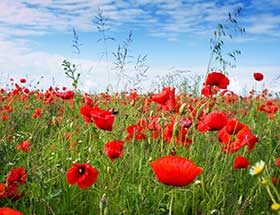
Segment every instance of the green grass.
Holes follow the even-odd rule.
[[[176,187],[160,184],[148,162],[169,154],[172,144],[167,144],[163,138],[157,140],[150,137],[148,130],[143,132],[147,135],[147,140],[125,142],[122,157],[117,159],[113,162],[107,157],[104,151],[104,144],[113,140],[124,140],[127,135],[126,128],[142,119],[147,120],[148,116],[159,115],[163,123],[168,123],[175,113],[158,110],[155,103],[149,103],[147,111],[141,111],[143,100],[148,95],[140,95],[133,107],[128,95],[118,96],[111,96],[108,100],[99,94],[90,96],[104,109],[111,108],[119,110],[119,114],[115,118],[112,132],[97,129],[93,123],[86,125],[80,111],[82,103],[81,95],[76,93],[73,108],[69,102],[56,97],[52,103],[45,105],[43,99],[38,99],[36,95],[41,92],[33,92],[26,100],[22,101],[23,94],[6,97],[7,93],[0,94],[2,101],[0,105],[2,109],[9,99],[14,99],[10,106],[14,111],[5,114],[9,116],[9,121],[0,120],[0,183],[5,183],[8,172],[15,167],[22,167],[27,169],[27,182],[19,189],[25,193],[24,197],[16,201],[5,198],[0,198],[0,206],[13,208],[25,214],[42,215],[47,214],[88,215],[104,214],[101,210],[104,206],[110,215],[119,214],[141,214],[158,215],[171,214],[175,215],[198,214],[226,214],[274,214],[270,208],[271,200],[259,180],[263,176],[280,178],[280,170],[275,164],[275,158],[280,156],[279,141],[279,134],[280,116],[278,111],[273,119],[269,119],[267,114],[256,110],[258,106],[266,102],[267,98],[251,98],[244,101],[238,99],[234,102],[224,103],[224,97],[218,96],[211,111],[218,110],[230,114],[230,118],[237,118],[243,123],[249,126],[253,134],[260,139],[251,153],[246,153],[246,147],[233,154],[224,154],[221,150],[221,145],[218,140],[216,131],[201,133],[192,125],[188,134],[193,141],[188,149],[182,146],[176,146],[176,154],[189,159],[205,170],[196,178],[201,181],[200,185],[192,183],[185,187]],[[82,163],[90,162],[99,172],[98,179],[92,187],[82,190],[75,186],[69,185],[66,180],[66,172],[73,162]],[[248,169],[233,169],[233,165],[236,155],[245,155],[252,165],[258,161],[262,160],[266,162],[265,172],[260,176],[251,176]],[[177,97],[177,105],[186,102],[195,109],[199,109],[201,101],[207,102],[206,98],[198,97],[196,103],[191,96],[183,95]],[[15,145],[20,143],[29,138],[32,145],[30,152],[26,153],[16,149]],[[50,119],[57,119],[59,108],[63,108],[62,121],[52,125]],[[42,107],[42,114],[40,118],[33,120],[32,115],[37,107]],[[241,109],[246,109],[247,115],[241,115]],[[273,101],[279,108],[279,100]],[[66,132],[70,134],[69,140],[65,136]],[[209,111],[207,104],[203,109]],[[186,116],[191,111],[187,108]],[[22,107],[28,105],[28,110]],[[279,193],[279,183],[276,187]]]

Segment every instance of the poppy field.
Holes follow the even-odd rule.
[[[206,77],[199,96],[194,96],[190,93],[177,91],[173,86],[165,86],[157,92],[146,94],[138,94],[136,90],[120,93],[102,93],[93,95],[70,90],[65,87],[61,88],[50,87],[46,90],[31,90],[26,79],[12,80],[10,90],[0,89],[0,215],[48,215],[78,215],[148,214],[153,215],[185,215],[190,214],[201,215],[212,214],[217,215],[240,214],[280,214],[280,136],[279,99],[270,93],[268,89],[252,90],[246,95],[239,95],[227,89],[230,81],[227,76],[219,72],[210,72]],[[260,89],[263,73],[253,73],[252,82]]]

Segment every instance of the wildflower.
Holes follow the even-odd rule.
[[[21,78],[20,81],[22,83],[26,83],[26,79],[25,78]]]
[[[67,178],[67,182],[72,185],[77,184],[77,186],[81,189],[85,189],[89,187],[96,182],[98,175],[99,174],[97,170],[88,163],[84,164],[79,164],[73,163],[72,165],[73,167],[68,169],[68,170],[66,174]]]
[[[9,116],[5,115],[3,115],[2,118],[3,121],[8,121],[9,120]]]
[[[11,184],[8,184],[6,188],[7,188],[6,197],[11,199],[13,200],[17,200],[24,196],[24,193],[18,193],[18,188],[19,188],[17,184],[15,183]]]
[[[122,151],[124,143],[124,141],[116,140],[109,142],[105,144],[105,147],[104,145],[106,155],[113,161],[117,158],[121,157],[122,155]]]
[[[33,113],[32,117],[35,119],[40,117],[42,113],[42,109],[40,108],[36,108],[35,112]]]
[[[274,211],[279,211],[280,209],[280,204],[278,203],[274,203],[271,205],[271,209]]]
[[[165,111],[169,111],[174,110],[175,106],[176,106],[175,95],[175,88],[174,88],[166,87],[168,88],[163,88],[162,92],[160,94],[156,94],[151,96],[151,100],[157,103],[158,103],[158,107],[159,109],[163,108]]]
[[[211,72],[213,73],[209,73],[206,80],[205,85],[214,86],[215,86],[221,89],[227,89],[227,87],[229,84],[229,80],[224,74],[217,72]]]
[[[112,131],[112,128],[114,120],[114,116],[111,112],[111,109],[103,110],[98,107],[94,107],[84,106],[85,107],[81,107],[80,112],[83,116],[86,123],[87,124],[88,124],[92,121],[93,121],[96,127],[100,129],[105,130]]]
[[[188,129],[186,128],[185,127],[184,122],[183,124],[181,120],[178,122],[177,123],[175,118],[173,118],[170,123],[166,124],[164,128],[164,133],[163,133],[165,141],[168,143],[172,141],[174,130],[175,128],[176,144],[178,145],[182,145],[186,147],[187,148],[191,145],[192,141],[192,140],[187,138],[187,133]],[[183,121],[185,120],[182,117]]]
[[[127,129],[128,135],[126,136],[126,140],[129,141],[131,140],[135,137],[136,140],[144,140],[146,139],[146,135],[142,133],[143,128],[141,127],[139,123],[136,123],[138,124],[130,125]]]
[[[198,122],[198,126],[197,129],[201,132],[210,131],[218,131],[222,129],[227,123],[227,118],[225,114],[226,113],[220,112],[212,112],[208,114],[203,118],[203,120]]]
[[[23,141],[21,144],[17,144],[16,147],[18,149],[24,152],[29,152],[30,151],[30,147],[31,145],[30,141],[26,140],[27,141]]]
[[[9,173],[7,179],[7,184],[9,185],[19,183],[21,185],[23,185],[25,183],[26,179],[26,172],[25,168],[13,168]]]
[[[24,88],[23,92],[26,94],[29,94],[30,92],[31,91],[27,88]]]
[[[64,92],[56,92],[56,96],[64,100],[69,100],[74,98],[74,92],[72,91],[68,91]]]
[[[166,104],[166,103],[168,100],[171,92],[169,91],[171,90],[170,87],[166,87],[168,88],[163,88],[162,92],[161,93],[152,95],[151,99],[155,102],[162,105]]]
[[[276,166],[279,167],[280,167],[280,158],[276,158]]]
[[[211,86],[206,86],[202,88],[201,93],[202,94],[208,98],[211,96],[209,95],[216,94],[212,91]]]
[[[258,72],[255,72],[253,75],[255,80],[258,81],[262,81],[264,77],[262,73]]]
[[[233,168],[234,167],[236,169],[243,168],[247,168],[250,164],[250,162],[243,156],[238,155],[235,160]]]
[[[5,197],[10,198],[14,200],[16,200],[24,196],[24,193],[18,193],[19,184],[20,185],[24,185],[24,184],[26,180],[26,170],[23,168],[13,168],[8,174],[6,185],[6,192]]]
[[[185,186],[191,183],[203,170],[203,168],[199,167],[198,167],[191,161],[185,158],[177,156],[169,155],[171,156],[166,156],[162,157],[155,161],[151,162],[150,163],[151,166],[157,178],[161,183],[174,186]]]
[[[224,145],[222,149],[223,153],[232,153],[236,152],[242,147],[246,145],[248,146],[248,152],[250,152],[254,147],[254,146],[258,140],[258,138],[252,134],[252,133],[248,126],[241,123],[236,119],[233,119],[228,121],[225,127],[219,131],[218,136],[220,142]]]
[[[274,177],[271,179],[273,184],[277,185],[278,183],[278,179]]]
[[[0,215],[23,215],[21,212],[8,208],[0,208]]]
[[[257,162],[255,165],[251,167],[249,171],[250,175],[255,176],[253,175],[258,175],[262,173],[265,167],[265,162],[261,160],[262,161]]]
[[[0,198],[2,198],[6,197],[5,189],[5,185],[1,183],[0,184]]]

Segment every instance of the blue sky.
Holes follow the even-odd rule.
[[[263,72],[265,76],[264,86],[275,91],[280,91],[279,82],[275,78],[280,75],[280,51],[280,0],[253,0],[249,1],[233,0],[224,1],[190,0],[121,0],[117,1],[103,0],[0,0],[0,63],[1,87],[5,85],[10,77],[18,78],[27,77],[32,84],[40,80],[40,87],[46,87],[54,84],[59,86],[71,84],[65,77],[61,65],[62,60],[66,59],[78,64],[81,75],[81,88],[91,92],[96,92],[104,90],[108,84],[107,70],[110,70],[110,82],[116,90],[116,81],[118,77],[113,69],[114,65],[114,59],[112,54],[127,36],[130,29],[133,34],[133,42],[129,52],[135,58],[130,58],[130,63],[126,69],[126,73],[131,77],[135,77],[136,73],[133,68],[137,56],[147,54],[147,63],[150,67],[147,73],[146,89],[152,89],[151,80],[157,80],[156,76],[162,76],[174,70],[188,70],[187,76],[191,80],[193,76],[205,74],[210,54],[209,42],[218,23],[227,23],[228,14],[241,6],[242,9],[238,23],[246,28],[246,33],[242,35],[235,35],[233,39],[225,41],[225,48],[229,50],[234,49],[240,49],[242,53],[236,61],[237,68],[228,70],[231,81],[230,88],[240,93],[245,89],[251,89],[255,84],[251,75],[257,71]],[[108,21],[109,30],[107,35],[115,37],[116,41],[108,41],[107,46],[109,57],[107,62],[102,53],[104,49],[103,43],[97,41],[100,35],[94,22],[99,7]],[[80,55],[74,54],[72,46],[73,28],[78,32],[80,43],[82,43]],[[125,84],[123,80],[123,88]]]

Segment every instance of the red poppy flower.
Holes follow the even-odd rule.
[[[175,95],[175,88],[166,87],[168,88],[163,88],[162,92],[160,94],[156,94],[151,97],[151,100],[159,104],[158,108],[161,109],[162,107],[164,111],[169,111],[174,110],[175,106],[176,106]]]
[[[159,104],[163,105],[168,101],[170,93],[170,87],[166,87],[168,88],[163,88],[162,92],[161,93],[152,95],[151,99],[153,99],[151,100]]]
[[[248,126],[241,123],[238,120],[234,119],[233,120],[229,120],[224,128],[219,131],[218,136],[220,142],[224,145],[222,149],[223,153],[232,153],[236,152],[242,147],[246,145],[248,146],[248,152],[250,152],[258,141],[257,137],[253,135]]]
[[[278,184],[278,179],[274,177],[272,179],[272,183],[276,185]]]
[[[134,137],[137,140],[144,140],[146,139],[146,135],[142,133],[143,128],[138,124],[133,124],[135,125],[130,125],[127,129],[128,135],[126,136],[126,140],[128,141],[133,139]]]
[[[205,85],[214,86],[215,86],[221,89],[227,89],[227,87],[229,84],[229,80],[224,74],[217,72],[211,72],[213,73],[209,73],[206,80]]]
[[[2,118],[3,121],[8,121],[9,120],[9,116],[5,115],[3,115]]]
[[[274,104],[273,101],[270,100],[268,101],[264,104],[262,104],[258,107],[258,111],[259,110],[268,114],[269,117],[273,117],[276,112],[278,112],[278,108],[277,104]]]
[[[243,156],[238,155],[235,160],[233,167],[236,169],[243,168],[247,168],[250,164],[250,162]]]
[[[208,98],[214,93],[211,91],[211,86],[208,85],[208,86],[203,87],[201,91],[202,94]]]
[[[114,120],[114,116],[112,113],[111,109],[103,110],[98,107],[94,107],[84,106],[85,107],[81,107],[80,112],[84,117],[86,124],[88,124],[92,121],[93,121],[96,127],[105,130],[112,131],[112,128]]]
[[[257,72],[253,74],[255,80],[258,81],[262,81],[264,77],[262,73],[258,72]]]
[[[13,200],[17,200],[23,197],[24,195],[24,193],[18,193],[18,188],[19,188],[17,184],[15,183],[13,184],[8,184],[7,188],[6,197],[11,199]]]
[[[24,152],[29,152],[30,151],[30,147],[31,145],[30,141],[26,140],[27,141],[23,141],[21,144],[17,144],[16,147],[18,149]]]
[[[75,98],[74,97],[74,92],[72,91],[68,91],[64,92],[58,92],[57,91],[56,96],[64,100],[67,100]]]
[[[279,167],[280,167],[280,158],[276,158],[276,166]]]
[[[8,208],[0,208],[0,215],[25,215],[20,212],[9,208]]]
[[[26,83],[26,79],[25,78],[21,78],[20,81],[22,83]]]
[[[35,119],[40,117],[42,113],[42,109],[40,108],[36,108],[36,109],[33,115],[32,114],[33,119],[34,117]]]
[[[223,128],[227,123],[227,118],[225,114],[226,113],[220,112],[211,112],[204,117],[202,121],[199,121],[197,129],[202,132],[213,130],[211,131],[217,131]]]
[[[171,155],[172,156],[166,156],[162,157],[155,161],[151,162],[150,163],[151,166],[158,180],[162,183],[174,186],[185,186],[191,183],[203,170],[203,168],[199,167],[198,167],[191,161],[185,158]]]
[[[124,143],[124,141],[116,140],[109,142],[105,144],[105,147],[104,145],[106,155],[113,161],[117,158],[121,157],[122,155],[122,151]]]
[[[24,168],[13,168],[9,173],[7,179],[7,184],[9,185],[19,183],[21,185],[23,185],[25,183],[26,179],[26,169]]]
[[[5,189],[6,189],[4,184],[0,183],[0,198],[5,198],[6,196],[6,194]]]
[[[231,119],[233,120],[229,120],[226,125],[226,131],[230,134],[235,134],[241,130],[244,126],[245,125],[241,123],[236,119]]]
[[[77,184],[77,186],[81,189],[85,189],[89,187],[96,182],[99,172],[93,167],[88,163],[84,164],[79,164],[73,163],[72,165],[73,167],[68,169],[67,173],[66,174],[67,178],[67,182],[72,185]]]
[[[189,128],[184,126],[191,126],[192,121],[186,122],[186,125],[183,121],[187,119],[182,118],[180,121],[178,130],[177,131],[179,132],[176,132],[176,138],[175,138],[177,146],[178,145],[182,145],[186,147],[184,148],[190,148],[188,147],[192,144],[192,140],[187,138],[188,129]],[[174,126],[175,122],[175,118],[172,118],[169,123],[164,125],[164,130],[163,132],[164,138],[167,143],[171,142],[173,134]]]
[[[31,93],[29,92],[31,91],[27,88],[24,88],[23,92],[27,94]]]

